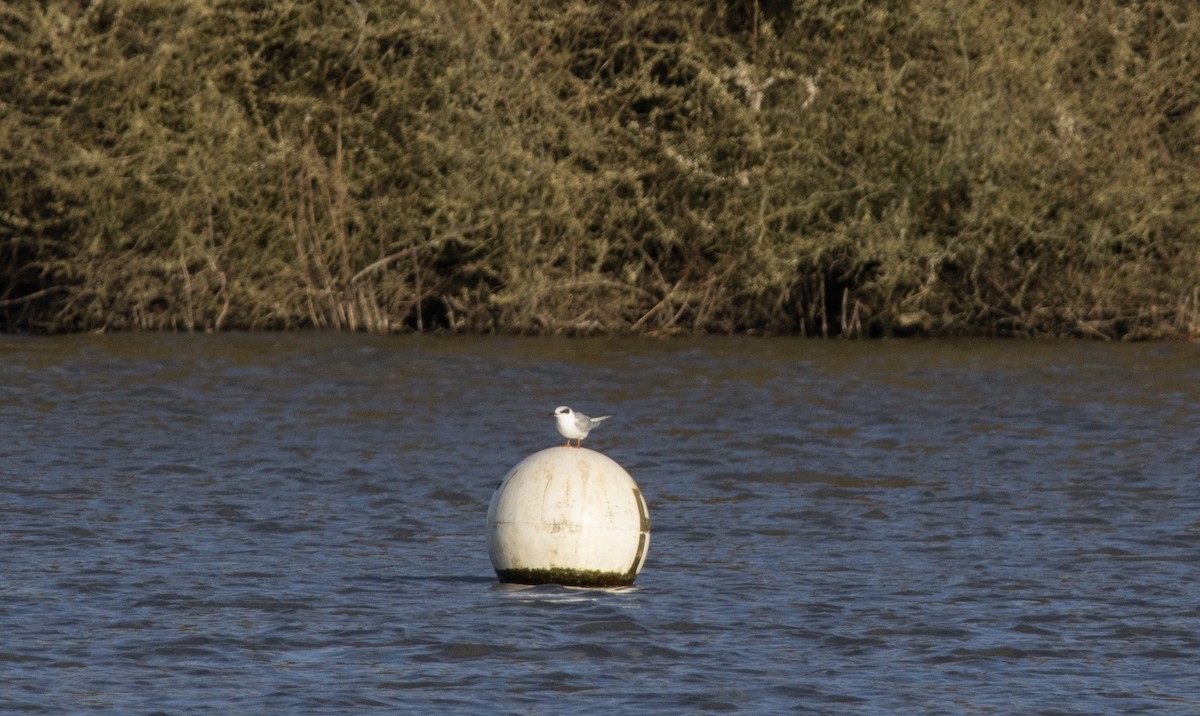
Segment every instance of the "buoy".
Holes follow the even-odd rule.
[[[644,564],[649,544],[649,518],[644,499],[634,479],[613,459],[587,448],[553,447],[530,455],[511,469],[494,492],[487,515],[489,557],[501,583],[552,584],[583,587],[614,587],[632,584]]]

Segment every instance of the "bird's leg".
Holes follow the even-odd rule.
[[[570,447],[571,446],[571,442],[569,438],[568,438],[566,443],[566,447]]]

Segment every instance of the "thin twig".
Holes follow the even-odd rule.
[[[0,299],[0,307],[5,307],[23,304],[37,299],[48,294],[59,291],[66,291],[69,289],[64,286],[52,286],[17,298],[9,299]]]
[[[412,246],[384,257],[366,266],[351,277],[350,282],[352,284],[356,283],[368,274],[378,270],[386,266],[390,263],[416,253],[427,246],[429,244],[421,244],[423,245]]]

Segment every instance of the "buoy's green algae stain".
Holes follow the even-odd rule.
[[[627,586],[632,584],[637,575],[636,571],[622,573],[606,572],[595,570],[563,569],[525,569],[516,568],[512,569],[496,570],[500,582],[531,585],[556,584],[566,586],[601,588]]]

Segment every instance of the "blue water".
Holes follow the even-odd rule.
[[[780,713],[1200,713],[1200,430],[1200,348],[1194,345],[1000,342],[821,342],[739,339],[661,341],[387,337],[303,333],[0,339],[0,711],[36,713]],[[498,585],[487,558],[484,529],[487,504],[500,478],[524,456],[560,442],[548,412],[560,404],[613,417],[585,441],[624,465],[642,487],[653,523],[649,559],[633,588],[608,591]]]

